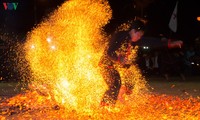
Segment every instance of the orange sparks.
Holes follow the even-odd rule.
[[[66,2],[47,19],[43,22],[35,29],[28,35],[27,41],[25,45],[26,53],[26,58],[30,65],[33,76],[31,83],[38,87],[45,87],[51,93],[51,97],[57,101],[60,105],[78,110],[82,110],[88,108],[92,105],[97,106],[106,87],[98,68],[98,63],[106,44],[106,39],[103,35],[101,28],[107,23],[111,17],[111,11],[107,1],[101,0],[98,2],[87,0],[73,0]]]

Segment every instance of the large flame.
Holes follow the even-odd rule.
[[[97,105],[99,102],[104,90],[105,92],[106,86],[98,68],[98,63],[106,44],[106,40],[101,29],[108,22],[111,17],[111,11],[107,1],[101,0],[97,1],[87,0],[71,0],[66,2],[47,19],[43,22],[29,34],[25,47],[26,51],[26,58],[28,61],[33,74],[32,84],[36,87],[41,85],[50,91],[54,98],[57,102],[68,107],[73,107],[73,109],[77,109],[90,107],[90,105]]]

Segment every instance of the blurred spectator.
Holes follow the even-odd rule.
[[[159,72],[159,63],[158,61],[159,57],[158,59],[159,55],[159,52],[158,51],[154,51],[152,57],[151,55],[152,67],[153,73],[158,74]]]
[[[148,75],[153,75],[151,74],[155,75],[159,74],[159,61],[158,63],[159,56],[159,52],[156,50],[151,50],[150,52],[143,55],[145,62],[145,73]]]
[[[192,60],[192,57],[195,56],[195,52],[194,47],[190,45],[186,50],[185,52],[184,59],[185,73],[188,75],[192,75],[193,73],[192,62],[191,64]]]
[[[179,75],[184,82],[186,80],[184,74],[183,58],[184,54],[182,51],[182,49],[174,49],[172,50],[166,50],[162,51],[162,53],[160,55],[161,59],[161,63],[160,65],[161,69],[159,70],[161,70],[161,74],[163,74],[166,80],[170,80],[170,76],[177,75]]]
[[[198,36],[195,40],[195,49],[196,55],[200,56],[200,36]]]

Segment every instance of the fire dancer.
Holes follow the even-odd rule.
[[[109,43],[104,55],[103,56],[100,61],[100,65],[103,77],[105,81],[108,86],[108,90],[105,92],[103,97],[101,103],[102,106],[109,105],[114,105],[119,97],[119,99],[121,99],[123,94],[131,94],[132,92],[133,85],[128,84],[122,85],[121,84],[121,78],[119,72],[119,68],[127,69],[132,65],[136,65],[136,61],[132,59],[131,55],[135,55],[131,53],[143,43],[146,43],[144,42],[139,42],[144,34],[145,24],[145,22],[141,20],[136,20],[132,22],[132,24],[128,30],[116,32],[111,38],[110,43]],[[164,44],[163,44],[161,40],[160,46],[164,46],[173,47],[180,46],[182,45],[182,41],[171,42],[169,41]],[[143,39],[146,40],[148,39]]]

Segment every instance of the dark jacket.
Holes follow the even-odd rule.
[[[128,31],[119,31],[121,32],[116,33],[112,36],[110,41],[108,45],[108,47],[105,51],[104,56],[103,54],[102,58],[100,62],[100,65],[109,66],[113,66],[115,62],[118,62],[120,58],[119,58],[120,56],[119,55],[127,52],[128,44],[131,44],[132,48],[135,48],[137,46],[139,47],[138,52],[139,55],[143,48],[143,46],[147,46],[151,48],[167,48],[167,40],[163,41],[159,38],[147,37],[142,37],[141,40],[140,40],[136,42],[131,42],[131,38]],[[116,53],[120,53],[118,54]]]

